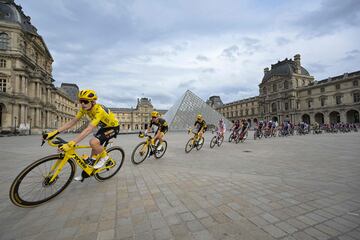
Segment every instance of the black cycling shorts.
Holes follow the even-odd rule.
[[[155,134],[155,135],[159,132],[161,132],[165,134],[168,130],[168,126],[161,126],[163,127],[159,127]]]
[[[96,134],[95,135],[94,134],[95,138],[99,139],[101,145],[103,145],[106,141],[111,139],[112,138],[116,138],[117,135],[119,131],[119,126],[116,127],[100,128]]]

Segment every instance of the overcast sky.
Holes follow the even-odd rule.
[[[224,103],[258,95],[258,86],[263,76],[263,69],[285,58],[292,58],[297,53],[301,54],[301,63],[316,80],[360,70],[360,0],[328,0],[293,1],[267,0],[258,1],[250,0],[170,0],[15,0],[22,6],[25,14],[31,16],[31,21],[45,41],[54,59],[53,68],[53,76],[58,87],[62,82],[76,83],[80,89],[91,88],[98,92],[99,102],[110,107],[128,107],[135,106],[137,97],[150,97],[156,108],[169,108],[188,88],[204,100],[213,95],[220,95]]]

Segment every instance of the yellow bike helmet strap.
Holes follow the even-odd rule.
[[[97,96],[95,91],[94,90],[90,90],[89,89],[85,90],[81,90],[78,95],[78,98],[81,99],[92,101],[93,101],[97,100]]]

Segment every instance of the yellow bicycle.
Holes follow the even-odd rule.
[[[60,194],[71,182],[76,172],[76,164],[80,166],[83,170],[83,176],[94,176],[96,180],[103,181],[111,178],[118,172],[123,165],[125,154],[122,148],[118,146],[114,146],[105,150],[109,153],[109,158],[104,167],[95,170],[92,165],[87,164],[83,158],[76,153],[76,149],[90,148],[90,146],[76,146],[73,148],[66,152],[62,152],[44,157],[34,162],[28,166],[16,177],[11,186],[9,194],[12,203],[20,207],[35,207],[48,201]],[[59,137],[47,141],[50,146],[55,147],[59,147],[67,142]],[[103,146],[106,148],[110,141],[106,141]],[[45,143],[44,139],[41,146]]]
[[[200,150],[202,147],[204,143],[204,138],[203,136],[200,140],[199,133],[197,132],[192,131],[192,129],[189,129],[188,132],[188,134],[193,133],[194,135],[194,137],[191,137],[188,141],[185,147],[185,152],[188,153],[194,148],[197,148],[195,149]]]
[[[154,157],[158,159],[162,157],[165,153],[167,149],[167,143],[164,139],[161,144],[155,144],[155,146],[152,145],[151,142],[152,137],[149,135],[144,135],[141,131],[139,134],[139,138],[143,138],[146,137],[146,140],[138,144],[133,151],[131,157],[131,161],[135,164],[139,164],[143,162],[146,158],[147,157],[151,157],[149,156],[154,155]]]

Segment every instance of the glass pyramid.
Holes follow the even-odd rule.
[[[205,103],[202,99],[189,90],[187,90],[182,96],[181,98],[177,100],[173,106],[168,110],[164,116],[165,120],[168,122],[170,131],[177,131],[186,130],[190,127],[193,127],[195,121],[198,114],[202,114],[203,117],[210,129],[218,125],[219,118],[223,118],[227,129],[232,128],[232,123],[222,115],[218,112]]]

